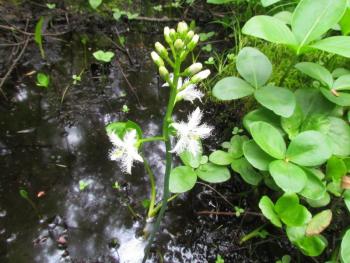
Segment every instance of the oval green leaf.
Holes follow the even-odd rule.
[[[297,193],[301,191],[306,186],[307,177],[304,171],[299,167],[291,163],[281,160],[277,160],[270,163],[269,167],[269,171],[271,175],[276,183],[281,189],[287,193]]]
[[[226,101],[229,100],[233,100],[245,97],[253,94],[254,90],[255,89],[251,86],[245,81],[239,78],[235,77],[227,77],[217,82],[212,91],[214,97],[218,98],[217,99]]]
[[[300,44],[300,46],[306,45],[312,41],[317,39],[325,33],[339,21],[344,13],[345,12],[347,3],[346,0],[301,0],[300,2],[294,11],[291,24],[293,33]]]
[[[283,138],[280,132],[274,127],[270,124],[265,122],[258,121],[253,123],[250,127],[250,131],[252,136],[254,140],[258,145],[261,149],[271,156],[277,159],[284,159],[286,151],[286,146]]]
[[[295,66],[298,70],[311,77],[319,81],[324,85],[330,88],[333,86],[333,77],[331,73],[324,67],[316,63],[308,62],[302,62],[295,65]]]
[[[347,123],[343,120],[339,118],[333,117],[329,117],[330,123],[330,127],[328,131],[327,136],[330,140],[331,141],[332,151],[334,155],[339,155],[337,156],[345,157],[350,155],[350,128],[348,123]]]
[[[311,200],[319,200],[323,198],[326,191],[326,186],[316,174],[317,170],[305,168],[306,169],[303,169],[307,177],[306,185],[303,189],[299,194],[302,196]]]
[[[296,137],[292,140],[287,150],[287,159],[293,162],[302,166],[315,166],[323,164],[332,154],[332,150],[329,141],[326,136],[319,132],[315,131],[306,131],[301,133]]]
[[[220,165],[225,166],[231,164],[231,163],[234,159],[231,154],[230,154],[226,152],[221,150],[219,150],[212,152],[209,156],[209,161],[217,165]]]
[[[278,216],[274,210],[274,205],[270,198],[268,196],[264,196],[260,199],[259,203],[259,207],[265,217],[270,220],[272,224],[280,228],[282,227],[282,224]]]
[[[197,176],[193,169],[187,166],[180,166],[173,169],[170,174],[169,182],[169,186],[170,192],[175,193],[182,193],[191,190],[194,186],[197,180]]]
[[[341,244],[340,253],[342,262],[345,263],[346,263],[350,262],[350,228],[349,231],[348,229],[343,237]]]
[[[294,93],[287,89],[269,85],[266,86],[261,88],[255,91],[254,95],[257,101],[263,106],[271,110],[276,114],[283,117],[289,117],[293,114],[296,105],[296,101]]]
[[[230,176],[230,172],[227,167],[219,166],[211,163],[207,163],[205,164],[200,166],[196,171],[197,176],[203,180],[210,183],[221,183],[226,181],[230,179],[231,175]]]
[[[291,30],[287,27],[285,23],[274,17],[266,16],[255,16],[248,20],[242,29],[243,34],[249,35],[269,41],[273,43],[282,44],[293,45],[297,45],[297,42]]]
[[[258,88],[262,86],[267,82],[270,77],[272,73],[272,65],[269,59],[261,52],[257,49],[249,47],[244,47],[239,53],[237,57],[236,64],[237,70],[242,77],[254,87]]]
[[[244,158],[239,158],[241,159],[236,159],[232,162],[231,166],[232,170],[240,174],[243,180],[249,184],[254,185],[258,185],[262,179],[262,175],[255,170],[248,161]]]
[[[246,141],[243,145],[243,152],[245,157],[252,166],[260,170],[264,171],[268,171],[269,164],[275,159],[273,158],[262,150],[261,149],[253,140],[249,140],[251,141]]]

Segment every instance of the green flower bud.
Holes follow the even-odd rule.
[[[163,58],[168,56],[168,51],[166,49],[161,43],[157,42],[155,44],[155,48],[158,53],[162,58],[163,56]]]
[[[190,42],[192,39],[194,35],[194,33],[191,29],[191,31],[189,31],[186,35],[185,39],[186,43]]]
[[[170,35],[170,29],[169,27],[165,27],[164,30],[164,37],[166,41],[168,44],[172,43],[172,41]]]
[[[199,35],[195,34],[197,35],[194,35],[192,39],[187,46],[190,51],[194,49],[198,43],[199,39]]]
[[[184,47],[184,43],[181,39],[177,39],[174,44],[175,49],[178,51],[182,50]]]
[[[157,53],[153,51],[152,53],[151,51],[151,55],[152,59],[157,66],[159,67],[164,66],[164,62]]]
[[[202,70],[202,64],[200,63],[195,63],[193,64],[187,68],[185,69],[184,74],[187,76],[193,75],[197,73]]]
[[[170,80],[169,79],[169,73],[167,69],[163,66],[160,66],[159,69],[159,73],[162,79],[164,79],[166,81]]]
[[[182,35],[185,35],[188,31],[188,26],[186,22],[182,21],[183,22],[179,22],[177,28],[177,32]]]
[[[190,80],[190,81],[192,84],[196,84],[201,81],[207,78],[210,74],[210,70],[208,69],[203,71],[202,71],[193,76]]]
[[[175,41],[176,37],[176,32],[173,28],[171,29],[170,30],[170,36],[172,41]]]

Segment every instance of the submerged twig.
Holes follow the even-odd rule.
[[[24,44],[22,49],[20,53],[17,57],[13,62],[9,69],[2,79],[1,78],[0,87],[0,92],[4,97],[7,101],[7,97],[2,88],[6,80],[9,76],[19,61],[23,55],[28,45],[29,41],[32,38],[29,36],[27,36],[24,42]],[[26,30],[28,26],[28,21],[27,19]]]

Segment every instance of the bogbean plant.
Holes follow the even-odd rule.
[[[202,70],[202,64],[197,62],[185,68],[186,59],[198,44],[199,36],[192,31],[185,22],[180,22],[175,30],[165,26],[164,37],[169,49],[165,48],[161,43],[157,42],[151,56],[158,68],[160,77],[166,82],[163,86],[170,88],[170,94],[162,126],[162,135],[154,137],[144,138],[141,128],[135,123],[131,121],[123,122],[113,122],[106,126],[107,133],[114,147],[110,153],[110,158],[119,162],[123,172],[130,174],[134,161],[143,162],[149,177],[151,189],[151,194],[148,212],[148,218],[152,218],[159,212],[155,228],[150,237],[150,244],[156,232],[168,201],[176,197],[178,193],[183,193],[194,187],[198,177],[208,182],[221,182],[231,178],[228,168],[208,163],[208,157],[202,155],[202,147],[201,140],[209,136],[213,128],[205,124],[201,124],[202,118],[202,111],[197,107],[188,117],[188,122],[175,122],[173,118],[174,109],[182,100],[192,102],[204,95],[196,86],[210,75],[210,70]],[[150,166],[142,153],[141,149],[145,143],[159,141],[165,143],[165,169],[163,199],[161,204],[156,205],[156,197],[155,178]],[[178,155],[184,164],[172,169],[172,159],[174,154]],[[172,137],[177,138],[176,144],[172,145],[171,141]],[[169,190],[175,194],[171,198]]]
[[[300,62],[293,66],[310,79],[291,89],[280,87],[274,83],[268,83],[273,71],[273,65],[267,57],[257,49],[245,46],[236,57],[236,68],[240,76],[227,77],[217,82],[212,91],[213,95],[220,100],[229,101],[251,96],[257,101],[259,107],[244,115],[243,125],[248,135],[234,135],[230,141],[222,144],[223,150],[217,150],[210,154],[209,160],[216,165],[225,167],[229,165],[249,184],[256,186],[263,183],[280,195],[276,200],[265,195],[260,198],[259,207],[266,218],[275,226],[285,230],[289,240],[307,256],[318,256],[324,251],[328,244],[326,237],[322,234],[336,216],[338,207],[350,210],[350,164],[350,129],[349,125],[350,87],[350,70],[343,68],[336,68],[332,73],[321,65],[311,62]],[[345,36],[321,37],[341,19],[346,9],[346,0],[301,0],[295,10],[292,19],[292,32],[285,23],[268,16],[259,16],[251,18],[243,28],[243,33],[262,38],[275,43],[287,45],[296,52],[296,59],[302,53],[317,49],[350,57],[350,38]],[[331,262],[350,262],[350,228],[342,232],[340,246]]]

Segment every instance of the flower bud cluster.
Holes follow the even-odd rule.
[[[151,56],[154,62],[158,67],[159,73],[162,79],[163,79],[170,84],[171,79],[171,75],[165,65],[166,63],[170,65],[175,70],[175,63],[176,59],[184,61],[189,53],[196,47],[199,41],[199,35],[195,34],[189,27],[185,21],[178,23],[176,30],[172,28],[166,27],[164,29],[164,37],[167,44],[169,45],[171,52],[168,52],[167,48],[163,46],[160,42],[155,42],[155,51],[151,52]],[[185,69],[182,75],[189,77],[191,84],[196,84],[210,75],[210,71],[208,70],[201,71],[203,67],[201,63],[194,63],[194,64]],[[173,62],[170,58],[169,53],[171,53],[174,60]]]

